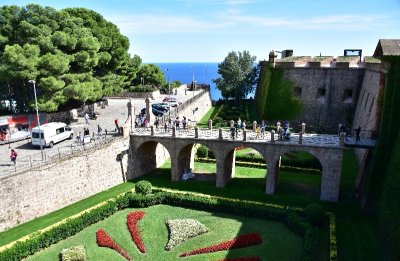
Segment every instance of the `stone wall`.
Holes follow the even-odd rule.
[[[198,122],[211,108],[212,104],[210,91],[207,87],[206,89],[204,89],[193,97],[180,106],[178,110],[178,115],[181,119],[184,116],[189,120]]]
[[[292,121],[292,124],[299,125],[304,121],[309,126],[317,126],[321,127],[326,131],[336,131],[340,122],[350,127],[352,122],[355,108],[365,72],[365,68],[349,68],[345,69],[337,68],[319,68],[297,67],[285,68],[285,78],[293,82],[295,87],[300,97],[304,104],[304,110],[303,115],[296,120]]]
[[[117,161],[117,154],[128,149],[129,140],[120,138],[106,144],[103,144],[101,148],[92,149],[73,154],[22,173],[18,173],[0,178],[0,231],[6,230],[14,226],[44,215],[122,183],[123,183],[123,172],[126,173],[127,165],[127,156],[125,155],[121,161]]]

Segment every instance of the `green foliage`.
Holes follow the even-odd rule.
[[[142,64],[139,68],[137,74],[137,78],[132,81],[133,86],[134,85],[142,85],[141,80],[143,79],[144,84],[149,85],[153,85],[159,88],[167,84],[166,80],[165,75],[162,70],[158,65],[152,64]]]
[[[151,194],[152,190],[152,184],[150,182],[143,180],[144,181],[139,181],[135,186],[135,191],[136,193],[144,195]]]
[[[129,44],[128,38],[120,34],[119,29],[113,24],[105,20],[99,13],[83,8],[69,8],[59,11],[53,8],[30,4],[24,7],[10,6],[4,6],[0,8],[0,85],[7,85],[7,96],[17,101],[17,112],[25,112],[33,109],[33,96],[32,87],[28,80],[36,80],[39,110],[44,111],[55,111],[66,103],[75,101],[82,102],[98,100],[105,95],[121,92],[124,86],[129,86],[136,73],[141,62],[140,57],[136,56],[131,59],[128,52]]]
[[[280,68],[269,67],[263,68],[259,88],[257,92],[257,106],[262,118],[273,121],[281,119],[294,119],[300,115],[301,115],[303,109],[303,105],[301,100],[293,95],[293,83],[284,78],[284,69]]]
[[[60,254],[61,256],[61,261],[86,261],[87,258],[86,253],[85,247],[82,245],[77,245],[79,246],[75,246],[65,249],[64,248]]]
[[[215,211],[242,216],[266,219],[279,222],[284,221],[292,231],[304,237],[303,260],[312,260],[316,253],[315,243],[317,236],[316,231],[304,219],[295,215],[293,211],[279,205],[269,205],[253,202],[198,195],[195,194],[163,192],[158,190],[156,194],[143,195],[128,193],[121,196],[124,199],[114,200],[110,200],[105,204],[81,215],[56,226],[45,232],[34,234],[25,241],[16,243],[12,247],[0,252],[0,260],[19,260],[38,251],[75,234],[86,227],[112,215],[117,211],[126,207],[127,202],[131,208],[146,207],[158,204],[166,204],[174,206],[185,207],[209,211]],[[288,218],[293,215],[296,218]],[[126,202],[120,206],[121,202]]]
[[[326,213],[324,209],[321,205],[317,204],[313,204],[309,205],[304,209],[305,215],[309,222],[317,226],[322,226],[326,220]]]
[[[205,145],[201,145],[197,148],[197,152],[196,154],[198,158],[204,158],[208,157],[209,150],[208,147],[204,146]]]
[[[224,99],[229,99],[231,98],[237,100],[245,99],[249,93],[253,91],[257,81],[258,71],[258,67],[254,65],[256,57],[250,55],[249,51],[237,52],[231,51],[228,55],[218,66],[218,73],[222,76],[212,81],[216,83],[217,90],[218,88],[221,92],[221,94]]]

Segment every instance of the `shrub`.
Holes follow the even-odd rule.
[[[87,258],[86,254],[86,250],[84,246],[82,245],[77,245],[79,246],[74,246],[70,248],[64,249],[62,250],[60,254],[61,256],[61,261],[85,261]]]
[[[197,157],[200,158],[206,158],[208,156],[209,150],[206,146],[200,145],[197,149]]]
[[[143,181],[139,181],[135,186],[135,191],[136,193],[144,195],[151,194],[152,190],[152,185],[149,181],[141,180]]]
[[[324,209],[318,204],[310,204],[312,205],[308,205],[304,210],[307,220],[314,225],[318,226],[322,226],[323,225],[326,218],[326,213]]]
[[[224,123],[223,119],[221,117],[218,117],[214,118],[213,122],[213,126],[216,128],[218,128],[223,127]]]

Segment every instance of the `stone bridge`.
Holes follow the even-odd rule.
[[[236,148],[241,147],[251,148],[259,152],[267,163],[268,171],[265,190],[266,194],[274,194],[278,185],[281,156],[289,152],[305,151],[316,157],[322,165],[321,195],[319,199],[327,201],[338,201],[342,162],[344,147],[343,139],[333,135],[323,135],[296,133],[292,134],[290,141],[282,141],[278,135],[273,132],[267,132],[263,135],[248,131],[242,131],[232,138],[230,130],[214,130],[193,128],[184,130],[178,130],[174,128],[152,128],[133,129],[130,135],[130,144],[127,177],[129,179],[137,178],[162,165],[166,158],[171,157],[171,181],[179,181],[184,168],[194,168],[194,152],[195,144],[200,144],[206,146],[214,153],[216,161],[216,187],[224,187],[235,174],[235,160]]]

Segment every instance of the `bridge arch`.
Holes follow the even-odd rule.
[[[315,146],[316,147],[288,146],[283,146],[276,150],[274,154],[270,159],[268,166],[268,171],[266,187],[266,194],[274,194],[279,183],[279,174],[281,162],[281,156],[282,156],[291,152],[307,152],[316,158],[321,165],[322,169],[321,184],[320,188],[321,192],[320,198],[323,200],[334,201],[338,201],[341,170],[342,156],[342,151],[335,148],[323,148]]]
[[[161,141],[154,141],[151,140],[138,143],[131,144],[130,149],[131,160],[128,166],[128,180],[136,178],[142,176],[147,173],[155,169],[160,167],[165,161],[165,159],[170,157],[172,151],[168,144]]]

